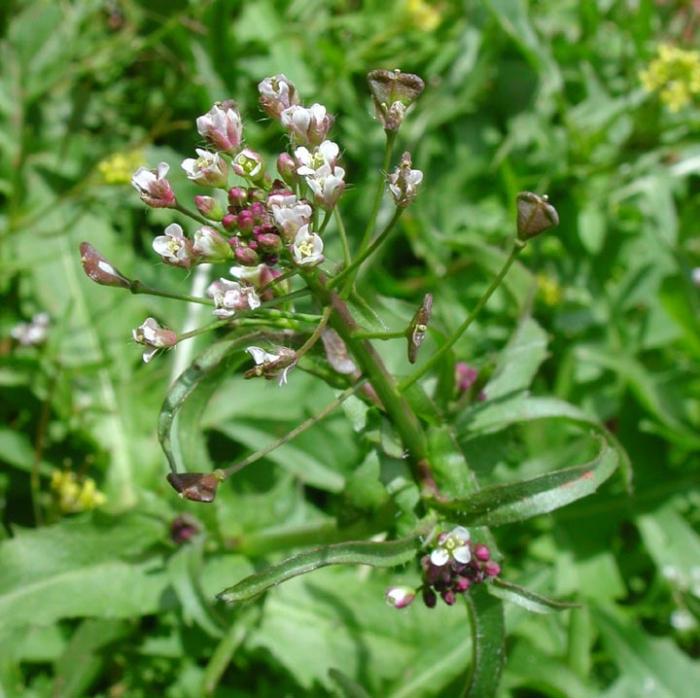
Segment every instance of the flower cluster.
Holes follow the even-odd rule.
[[[51,477],[51,487],[60,510],[65,513],[76,513],[97,508],[103,505],[106,501],[105,495],[97,489],[95,481],[91,478],[85,478],[81,480],[71,471],[54,470]]]
[[[438,544],[432,551],[421,558],[423,583],[420,588],[425,605],[430,608],[436,607],[438,593],[447,605],[453,605],[456,601],[457,595],[466,593],[472,586],[498,576],[501,570],[500,565],[491,559],[490,549],[485,545],[473,543],[469,531],[459,525],[448,532],[441,533],[438,538]],[[398,585],[387,590],[386,601],[397,608],[407,607],[414,599],[418,590]]]
[[[689,103],[700,94],[700,52],[682,49],[668,44],[659,44],[658,49],[658,55],[647,68],[641,71],[639,76],[643,86],[649,92],[659,92],[659,96],[662,102],[668,106],[671,111],[676,112]]]
[[[23,346],[36,346],[44,343],[47,339],[50,325],[50,319],[47,313],[43,312],[34,315],[30,322],[17,324],[10,330],[10,336]]]

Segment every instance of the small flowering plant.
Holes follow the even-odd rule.
[[[401,219],[420,198],[425,178],[408,151],[393,159],[401,127],[425,86],[417,75],[377,69],[367,76],[376,115],[386,135],[386,146],[364,230],[347,233],[341,209],[348,179],[340,145],[333,140],[334,116],[319,102],[306,107],[295,85],[283,74],[265,78],[259,85],[260,106],[286,136],[289,149],[268,158],[246,142],[245,122],[234,100],[219,101],[195,121],[203,146],[180,164],[186,174],[202,190],[188,206],[168,181],[169,164],[138,168],[131,181],[145,205],[172,210],[173,220],[151,243],[163,265],[204,274],[206,293],[194,296],[151,287],[124,274],[87,242],[81,245],[81,259],[87,277],[99,284],[210,307],[211,321],[183,334],[163,323],[168,319],[148,317],[133,332],[133,341],[144,346],[145,363],[196,335],[210,334],[214,341],[171,386],[158,421],[158,434],[170,467],[167,482],[191,506],[214,505],[225,481],[315,425],[347,401],[381,473],[360,477],[339,496],[336,539],[329,545],[309,539],[309,549],[242,580],[217,596],[229,605],[247,601],[287,579],[329,564],[359,564],[396,569],[402,578],[386,590],[386,601],[397,609],[407,609],[419,595],[427,607],[466,600],[479,663],[470,671],[469,696],[494,695],[503,659],[502,599],[542,612],[570,607],[514,584],[491,529],[548,512],[594,492],[625,460],[615,440],[601,425],[576,413],[573,406],[538,405],[538,418],[566,416],[596,434],[597,455],[591,462],[519,482],[481,488],[467,462],[455,434],[468,433],[475,411],[495,429],[515,423],[527,404],[519,369],[508,366],[491,380],[457,354],[458,344],[522,252],[535,237],[559,224],[558,212],[545,196],[523,191],[514,203],[515,226],[501,267],[473,309],[460,321],[433,328],[433,315],[441,308],[440,287],[425,293],[402,330],[392,332],[366,324],[374,312],[356,284],[359,273],[400,226]],[[176,416],[198,390],[226,370],[241,373],[246,380],[274,380],[282,391],[301,371],[314,375],[337,391],[334,399],[285,435],[271,435],[267,445],[229,465],[205,473],[172,445],[180,427]],[[395,340],[405,343],[405,365],[394,375],[383,360],[376,343]],[[377,433],[376,425],[398,445],[400,467],[382,471],[383,458],[398,456]],[[194,535],[197,527],[185,516],[171,534],[179,543]],[[516,402],[504,418],[502,404],[511,394]],[[390,210],[385,223],[379,214],[383,204]],[[519,346],[506,355],[523,355]]]

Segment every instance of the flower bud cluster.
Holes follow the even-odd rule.
[[[473,586],[499,575],[501,570],[499,564],[491,559],[490,549],[485,545],[472,543],[467,528],[459,526],[448,532],[441,533],[438,539],[438,546],[434,548],[430,554],[426,554],[421,560],[423,575],[422,597],[425,605],[431,608],[435,606],[438,594],[446,604],[451,605],[455,603],[457,595],[465,593]]]
[[[95,481],[91,478],[79,479],[73,471],[54,470],[52,473],[50,486],[59,509],[65,513],[76,513],[97,508],[106,503],[106,497],[97,487]]]

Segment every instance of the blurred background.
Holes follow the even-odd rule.
[[[178,214],[146,208],[128,182],[138,166],[168,162],[179,199],[198,193],[178,166],[201,143],[193,121],[219,99],[234,98],[243,113],[246,141],[273,161],[285,144],[282,132],[257,107],[257,82],[282,71],[295,83],[305,104],[322,102],[337,119],[331,136],[341,147],[349,188],[341,203],[351,240],[363,229],[383,151],[383,131],[373,118],[365,77],[372,68],[397,68],[423,76],[427,90],[402,127],[397,154],[406,148],[425,175],[422,193],[378,263],[360,279],[361,288],[388,317],[408,318],[423,292],[434,291],[438,327],[454,326],[485,289],[513,232],[515,193],[525,190],[548,194],[560,213],[561,226],[531,244],[506,285],[457,349],[460,357],[487,376],[519,318],[531,311],[549,347],[531,391],[563,398],[606,423],[627,449],[636,474],[633,496],[617,484],[558,513],[498,531],[507,576],[561,596],[577,594],[586,607],[554,617],[508,610],[509,654],[502,696],[691,697],[698,684],[700,589],[700,377],[700,52],[700,2],[688,0],[435,0],[254,0],[5,0],[0,8],[0,471],[0,694],[10,696],[258,696],[345,695],[327,672],[336,668],[377,696],[456,695],[469,660],[463,610],[387,609],[382,594],[390,575],[327,570],[284,586],[236,617],[210,604],[213,594],[279,554],[279,530],[324,519],[361,459],[351,427],[340,414],[263,462],[206,510],[180,502],[164,482],[165,463],[156,438],[156,420],[167,386],[202,344],[189,343],[145,366],[129,334],[149,314],[179,330],[188,319],[181,303],[94,286],[80,269],[78,244],[87,239],[128,276],[165,289],[188,294],[192,278],[159,262],[150,243]],[[285,390],[227,377],[204,416],[209,459],[226,463],[293,426],[329,400],[330,389],[299,371]],[[588,454],[555,424],[469,439],[463,444],[471,465],[487,483],[584,461]]]

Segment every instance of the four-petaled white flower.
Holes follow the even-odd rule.
[[[323,240],[315,233],[309,232],[309,225],[303,225],[297,232],[291,247],[291,252],[295,262],[301,266],[313,266],[323,262]]]
[[[205,138],[219,151],[231,153],[237,152],[240,147],[242,139],[242,123],[240,115],[233,99],[215,103],[208,113],[196,118],[197,131]]]
[[[179,224],[173,223],[166,227],[164,231],[164,235],[158,236],[153,240],[152,246],[156,253],[160,255],[163,261],[168,264],[181,267],[188,268],[192,265],[192,244],[190,240],[184,236],[183,229]]]
[[[319,104],[314,104],[308,108],[294,104],[281,112],[280,118],[282,126],[288,130],[293,141],[298,144],[305,145],[318,145],[324,140],[333,123],[333,118],[327,114],[326,108]]]
[[[287,383],[287,375],[296,363],[296,352],[286,347],[276,347],[275,353],[269,352],[257,346],[250,346],[245,351],[251,355],[255,363],[255,367],[244,374],[246,378],[250,378],[258,376],[263,376],[268,379],[279,376],[278,383],[280,386]]]
[[[142,200],[148,205],[152,207],[159,208],[174,207],[176,203],[176,199],[174,193],[170,184],[166,177],[169,170],[169,165],[162,161],[155,170],[149,169],[141,166],[132,176],[131,183],[138,192]]]
[[[295,159],[297,163],[297,174],[305,177],[307,183],[314,195],[315,202],[327,209],[333,208],[345,187],[344,177],[346,172],[342,167],[335,165],[339,154],[339,148],[337,144],[331,141],[324,141],[312,152],[303,146],[295,149]]]
[[[279,118],[283,111],[291,106],[298,104],[299,101],[294,84],[290,82],[284,74],[280,74],[266,78],[258,84],[261,105],[268,115],[274,118]]]
[[[470,537],[469,531],[465,528],[461,526],[457,526],[448,533],[442,533],[438,539],[438,546],[430,553],[430,561],[435,567],[440,567],[446,564],[452,559],[459,563],[464,564],[468,563],[471,559],[471,550],[469,545]]]
[[[312,214],[311,206],[307,203],[303,202],[295,202],[290,205],[284,206],[272,206],[271,210],[276,225],[287,242],[292,241],[300,228],[310,222]]]
[[[145,345],[150,348],[143,352],[143,361],[148,364],[159,349],[171,347],[177,343],[177,337],[175,332],[160,325],[154,318],[148,317],[139,327],[132,330],[132,338],[138,343]]]
[[[334,141],[325,140],[312,152],[305,147],[301,146],[295,149],[294,154],[298,165],[297,170],[297,174],[305,176],[309,175],[314,176],[319,169],[327,164],[331,169],[335,168],[336,162],[339,156],[339,147]]]
[[[226,185],[228,173],[228,166],[226,162],[218,153],[214,153],[198,148],[196,151],[198,158],[188,158],[183,161],[181,166],[189,179],[199,184],[214,187],[222,187]]]
[[[211,283],[207,290],[207,294],[213,298],[216,307],[213,312],[215,316],[223,319],[232,317],[236,311],[247,310],[253,310],[259,307],[261,303],[259,296],[253,287],[248,285],[244,285],[236,281],[221,278]]]

